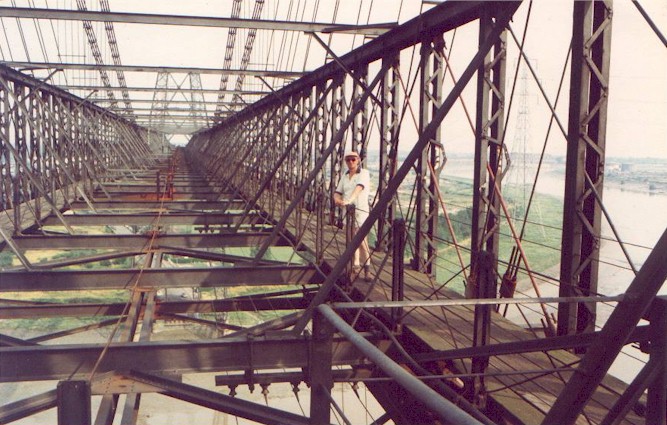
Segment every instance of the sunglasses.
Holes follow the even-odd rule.
[[[348,157],[350,158],[345,158],[345,161],[348,162],[353,162],[357,160],[357,158],[355,157]]]

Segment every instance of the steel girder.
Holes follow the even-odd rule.
[[[388,69],[381,83],[380,137],[379,169],[377,197],[381,197],[394,174],[398,163],[398,139],[400,128],[400,112],[401,108],[400,93],[400,52],[390,52],[382,59]],[[377,241],[378,247],[386,251],[390,250],[392,246],[392,232],[391,228],[396,214],[396,200],[390,202],[384,214],[379,218],[377,230],[378,237]]]
[[[169,301],[161,302],[157,307],[155,314],[159,316],[169,317],[174,315],[196,313],[216,313],[234,311],[294,310],[306,307],[309,301],[308,297],[246,297],[248,298],[226,299],[207,301]],[[82,317],[115,316],[122,315],[126,304],[117,303],[113,304],[97,303],[76,304],[66,305],[59,304],[13,305],[5,305],[0,299],[0,319],[9,319],[57,317]],[[300,290],[308,295],[311,291]]]
[[[439,183],[439,177],[445,161],[444,149],[442,145],[440,128],[437,127],[417,162],[416,188],[415,237],[413,268],[433,276],[436,276],[436,269],[438,221],[438,203],[436,187]],[[421,43],[420,60],[420,86],[419,135],[423,134],[427,126],[432,122],[433,116],[442,103],[442,91],[445,66],[444,51],[444,40],[441,34],[432,39],[425,38]]]
[[[257,225],[262,221],[261,215],[252,213],[243,215],[242,214],[188,213],[179,213],[165,214],[153,213],[121,214],[99,214],[85,214],[67,215],[63,216],[63,220],[58,220],[53,217],[47,217],[41,223],[46,226],[56,226],[65,223],[71,226],[94,226],[117,225],[129,224],[134,225],[149,225],[158,223],[158,216],[160,225],[172,225],[176,224],[189,225],[236,225],[240,223],[244,224]]]
[[[572,52],[567,158],[564,201],[560,280],[559,296],[574,296],[598,293],[598,262],[600,243],[601,217],[601,206],[594,195],[602,196],[605,156],[607,114],[610,68],[612,1],[587,1],[574,3]],[[595,329],[596,303],[584,304],[561,304],[558,308],[558,334],[590,332]]]
[[[14,244],[22,250],[63,249],[106,249],[110,247],[116,249],[139,250],[144,249],[153,238],[151,234],[143,235],[20,235],[13,238]],[[157,249],[167,249],[171,247],[198,249],[229,247],[240,247],[257,245],[269,236],[264,232],[247,232],[225,233],[215,233],[189,234],[172,234],[158,235],[155,239],[152,248]],[[276,246],[285,246],[289,244],[284,239],[276,240]]]
[[[250,95],[263,96],[269,93],[268,91],[258,90],[242,90],[226,89],[222,90],[218,89],[203,89],[183,88],[171,87],[169,88],[159,88],[164,91],[188,94],[194,93],[211,94],[217,94],[221,92],[228,94],[233,94]],[[66,90],[77,91],[75,90],[88,92],[101,89],[116,91],[141,92],[154,93],[157,89],[154,87],[120,87],[118,86],[104,87],[96,85],[60,85],[59,87]]]
[[[136,370],[152,373],[168,371],[179,374],[199,372],[236,371],[282,368],[297,368],[308,367],[311,361],[310,352],[312,342],[301,337],[267,336],[263,338],[251,339],[242,337],[219,340],[171,342],[121,342],[111,344],[96,373]],[[6,382],[64,379],[71,377],[84,377],[90,374],[105,346],[104,344],[21,347],[1,347],[0,352],[3,359],[3,367],[0,373],[0,382]],[[344,340],[334,338],[332,344],[333,354],[332,365],[360,365],[366,363],[364,356]],[[388,343],[377,343],[383,350],[387,349]]]
[[[112,71],[135,72],[176,73],[189,73],[210,74],[219,75],[223,73],[234,75],[259,76],[263,76],[289,79],[303,76],[303,72],[279,71],[244,69],[227,69],[196,67],[161,66],[143,65],[114,65],[106,64],[102,65],[79,63],[63,63],[8,61],[2,61],[4,65],[15,68],[40,69],[44,69],[85,70],[92,71],[101,69]]]
[[[351,33],[370,35],[381,35],[396,25],[393,23],[389,23],[366,25],[356,25],[325,23],[270,20],[200,16],[170,15],[100,11],[46,9],[36,8],[18,8],[0,7],[0,17],[8,17],[59,20],[83,20],[93,22],[112,22],[146,24],[195,26],[225,28],[238,28],[293,31],[314,32],[328,32]]]
[[[495,187],[501,188],[502,170],[502,152],[504,148],[506,41],[506,35],[504,31],[496,42],[493,48],[478,71],[477,92],[476,133],[473,192],[472,220],[471,241],[471,261],[470,288],[474,287],[477,271],[479,251],[485,250],[492,255],[493,269],[497,269],[500,211],[499,195],[495,191]],[[493,26],[491,13],[487,10],[480,20],[480,43],[482,43]],[[469,296],[474,297],[474,293]]]
[[[22,271],[3,271],[0,292],[15,291],[49,291],[93,289],[129,289],[210,287],[318,284],[322,282],[321,274],[311,266],[270,266],[254,267],[246,266],[244,267],[224,267],[176,269],[142,269],[76,270]],[[136,282],[138,274],[141,273],[141,280]]]

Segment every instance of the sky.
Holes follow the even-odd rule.
[[[667,158],[667,64],[667,50],[631,2],[623,0],[614,2],[607,155]],[[227,37],[227,29],[125,24],[115,23],[115,30],[123,64],[222,67]],[[567,52],[571,30],[572,2],[568,0],[538,0],[533,2],[527,32],[525,52],[539,75],[539,79],[553,105]],[[298,19],[331,22],[354,23],[404,21],[416,15],[422,6],[418,1],[383,0],[362,0],[342,0],[321,0],[317,2],[266,0],[262,15],[263,19]],[[523,64],[519,69],[517,91],[507,129],[507,144],[525,144],[528,152],[539,152],[544,142],[550,115],[547,103]],[[289,64],[293,70],[311,70],[324,63],[325,51],[304,34],[264,34],[258,35],[249,68],[271,69]],[[112,11],[212,16],[229,16],[231,0],[156,1],[108,0]],[[77,62],[90,61],[86,40],[80,30],[80,23],[57,21],[53,26],[42,20],[40,26],[49,61],[59,60]],[[449,152],[470,152],[471,130],[461,106],[457,105],[442,125]],[[445,37],[452,52],[451,64],[455,74],[463,70],[477,43],[477,25],[469,25]],[[14,18],[2,18],[3,32],[0,38],[3,59],[26,60]],[[667,0],[639,0],[663,34],[667,34]],[[39,42],[36,26],[30,21],[23,21],[24,36],[33,61],[45,61]],[[362,43],[362,37],[336,35],[332,41],[332,49],[341,55]],[[16,0],[16,5],[23,8],[33,3],[38,7],[76,8],[75,0]],[[524,2],[510,25],[520,38],[527,18],[529,2]],[[155,75],[133,73],[125,75],[131,85],[155,87]],[[508,44],[508,84],[512,84],[518,50],[511,38]],[[557,107],[560,120],[567,128],[567,81]],[[239,30],[233,65],[238,66],[247,30]],[[111,63],[102,24],[94,24],[107,62]],[[548,137],[559,141],[549,142],[556,153],[562,149],[563,137],[555,127]],[[201,76],[203,87],[216,88],[219,84],[219,76]],[[469,110],[474,111],[474,83],[466,91],[464,96]],[[94,73],[69,76],[69,82],[82,82],[96,78]],[[244,0],[240,16],[252,15],[254,1]],[[246,78],[245,87],[252,89],[265,89],[261,81]],[[100,9],[97,0],[87,0],[89,10]],[[12,1],[2,0],[0,6],[11,6]],[[216,95],[207,95],[206,100],[214,100]],[[230,79],[229,88],[234,85],[235,79]],[[283,81],[271,81],[277,87]]]

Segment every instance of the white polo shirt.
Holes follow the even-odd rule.
[[[342,194],[344,200],[350,200],[349,199],[357,185],[363,186],[363,189],[356,198],[351,200],[351,202],[355,207],[355,211],[357,226],[360,226],[367,217],[370,209],[369,207],[370,185],[370,175],[367,169],[361,169],[350,178],[349,170],[344,174],[338,183],[335,192]]]

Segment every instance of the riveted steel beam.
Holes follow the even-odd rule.
[[[17,291],[61,291],[91,289],[120,289],[136,287],[140,289],[161,288],[221,287],[242,286],[289,285],[319,284],[323,279],[313,266],[265,266],[263,267],[226,267],[176,269],[147,269],[141,270],[137,269],[87,270],[52,270],[47,272],[33,271],[3,271],[0,292]]]
[[[147,246],[153,235],[144,235],[43,235],[22,235],[14,237],[14,242],[19,249],[26,250],[57,249],[104,249],[108,248],[136,250]],[[176,246],[195,249],[208,248],[233,247],[255,246],[269,237],[265,232],[217,233],[187,234],[166,234],[155,237],[153,248],[158,249],[162,246]],[[286,246],[287,242],[283,239],[277,239],[275,246]]]
[[[63,63],[8,61],[4,61],[3,64],[10,67],[28,69],[34,70],[39,69],[53,69],[93,71],[101,69],[113,71],[136,72],[144,72],[187,73],[194,73],[219,75],[223,73],[234,75],[259,76],[282,78],[289,79],[302,77],[304,73],[300,72],[241,69],[223,69],[217,68],[195,67],[160,66],[146,65],[102,65],[79,63]]]
[[[165,315],[199,313],[214,313],[236,311],[292,310],[305,308],[308,304],[308,298],[292,297],[270,298],[254,298],[250,297],[246,299],[233,299],[198,301],[164,301],[158,304],[156,310],[156,316]],[[84,304],[65,304],[5,306],[0,306],[0,319],[18,319],[54,317],[77,317],[116,316],[121,315],[126,307],[125,303],[88,303]]]
[[[471,244],[471,273],[469,277],[471,287],[475,285],[479,252],[484,251],[492,255],[493,268],[497,269],[500,217],[499,195],[495,191],[495,186],[501,188],[502,170],[502,153],[504,141],[505,100],[506,52],[506,34],[504,30],[478,70],[477,89],[476,132],[473,193]],[[480,19],[480,44],[494,25],[492,13],[487,10]],[[489,167],[493,172],[492,176],[486,171]]]
[[[612,14],[613,6],[611,1],[583,1],[574,3],[572,54],[567,154],[566,162],[561,261],[559,294],[564,297],[594,294],[598,293],[598,275],[602,209],[595,195],[602,197],[605,157],[607,114],[609,90]],[[562,335],[595,331],[596,304],[584,303],[579,305],[560,304],[558,308],[558,333]],[[588,188],[590,183],[595,190]]]
[[[149,225],[153,224],[168,225],[178,224],[185,225],[229,225],[241,223],[244,224],[256,224],[261,221],[261,217],[256,214],[241,215],[237,214],[176,213],[170,214],[145,213],[129,214],[103,214],[70,215],[63,216],[67,224],[71,226],[84,226],[125,225]],[[60,224],[58,220],[54,217],[47,217],[42,223],[47,226],[51,225],[56,226]]]
[[[416,165],[417,175],[415,179],[416,183],[415,242],[413,264],[413,269],[435,276],[436,272],[435,262],[437,257],[438,209],[437,190],[435,186],[439,184],[439,176],[445,161],[444,150],[441,140],[440,128],[437,128],[419,157]],[[433,116],[442,103],[443,98],[442,91],[445,66],[443,35],[432,38],[426,38],[421,42],[420,57],[420,82],[419,134],[423,132],[432,120]]]
[[[387,23],[363,25],[358,25],[288,21],[202,16],[195,16],[152,14],[118,12],[86,11],[32,8],[18,8],[0,7],[0,17],[8,17],[59,20],[84,20],[94,22],[109,22],[143,24],[192,26],[222,28],[239,28],[311,32],[335,32],[371,35],[380,35],[397,25],[394,23]]]
[[[311,342],[301,337],[267,336],[263,338],[256,338],[251,341],[244,337],[223,340],[168,342],[128,342],[111,344],[97,370],[97,374],[116,371],[139,370],[149,373],[168,371],[175,373],[238,371],[257,369],[292,368],[307,367],[310,361],[310,350]],[[0,348],[0,355],[3,360],[3,367],[0,371],[0,382],[11,382],[60,379],[88,376],[105,348],[105,344],[72,344],[59,346],[15,347]],[[332,365],[358,365],[366,363],[364,356],[349,343],[334,337]],[[388,343],[378,344],[382,350],[388,349]]]

